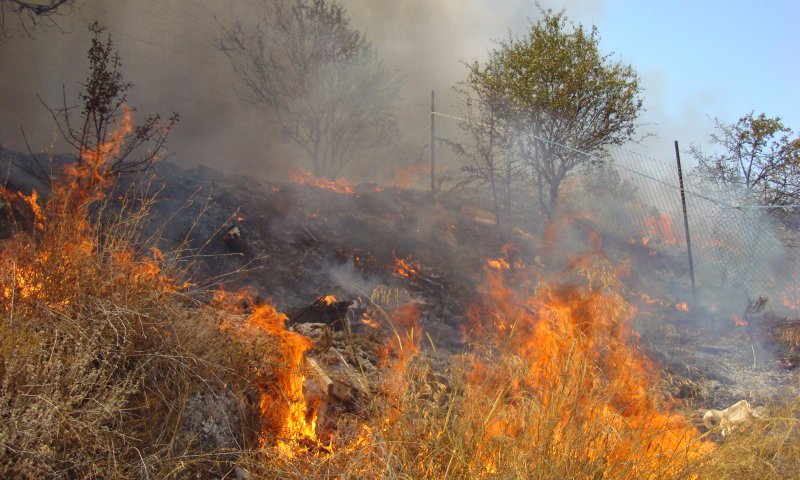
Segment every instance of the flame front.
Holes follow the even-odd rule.
[[[304,170],[300,169],[296,169],[289,172],[288,176],[289,180],[295,183],[312,186],[336,192],[344,195],[357,196],[355,192],[345,179],[341,178],[336,180],[332,180],[316,177]]]
[[[672,412],[653,387],[658,378],[654,365],[635,346],[636,337],[629,326],[633,310],[616,291],[617,282],[607,261],[595,259],[580,263],[583,282],[564,285],[536,282],[503,268],[497,268],[501,263],[492,260],[486,270],[487,279],[485,291],[469,311],[470,324],[464,331],[469,341],[488,340],[500,357],[484,358],[474,355],[469,357],[474,372],[468,380],[485,397],[496,397],[497,410],[487,423],[483,443],[488,447],[479,453],[487,472],[496,472],[503,462],[489,446],[497,443],[498,438],[520,438],[531,435],[526,430],[550,433],[537,439],[551,455],[577,455],[598,463],[606,474],[627,477],[634,474],[649,478],[658,477],[659,473],[675,473],[677,455],[683,455],[687,462],[710,450],[710,445],[698,441],[698,432],[679,414]],[[521,404],[540,413],[526,418]],[[637,472],[629,472],[630,465],[636,465]]]
[[[663,212],[658,216],[650,215],[645,220],[649,237],[643,237],[642,242],[645,246],[653,239],[655,239],[666,245],[677,245],[679,242],[679,238],[673,228],[673,221],[669,214]]]

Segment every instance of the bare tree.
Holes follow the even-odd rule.
[[[228,57],[234,70],[244,84],[247,97],[261,106],[284,135],[296,144],[306,155],[316,176],[337,177],[352,160],[366,149],[387,144],[392,141],[395,127],[395,104],[399,87],[397,75],[383,66],[370,42],[351,26],[345,10],[339,3],[331,0],[264,0],[265,16],[255,27],[247,28],[240,21],[223,30],[219,47]]]
[[[514,152],[515,132],[507,127],[503,120],[510,114],[510,106],[506,98],[487,88],[471,76],[456,87],[456,91],[463,96],[466,120],[461,123],[461,127],[469,136],[471,140],[470,144],[466,145],[460,143],[448,142],[453,149],[467,160],[467,164],[462,167],[462,173],[467,174],[467,181],[476,181],[488,185],[491,195],[496,224],[503,224],[503,216],[510,220],[512,182],[520,171],[520,165]]]
[[[0,0],[0,38],[4,37],[7,32],[7,28],[6,19],[8,14],[17,17],[21,26],[26,33],[30,33],[33,28],[44,22],[57,26],[55,18],[69,8],[74,4],[74,0],[53,0],[33,1],[11,0]]]
[[[127,105],[127,93],[134,84],[123,81],[119,53],[114,49],[110,34],[103,39],[105,28],[95,23],[89,28],[92,35],[91,45],[88,51],[89,75],[83,86],[78,105],[68,105],[65,92],[62,106],[58,108],[47,107],[54,119],[62,137],[74,149],[72,155],[74,166],[92,174],[80,176],[76,179],[89,191],[95,186],[122,175],[140,172],[147,169],[163,150],[168,136],[173,126],[179,119],[175,112],[165,121],[158,115],[148,115],[142,124],[134,125],[130,115],[135,109]],[[50,168],[37,164],[31,173],[48,185],[54,180]]]
[[[740,187],[747,195],[764,204],[777,206],[800,203],[800,135],[794,137],[791,129],[782,124],[780,117],[771,118],[762,113],[756,117],[752,111],[733,124],[727,124],[715,119],[716,132],[711,135],[711,143],[721,148],[719,152],[711,154],[703,153],[699,147],[692,145],[691,152],[698,159],[700,172],[710,178],[726,184]]]

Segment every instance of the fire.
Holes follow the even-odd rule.
[[[20,192],[17,193],[18,197],[26,203],[30,207],[34,217],[34,227],[40,230],[44,229],[45,216],[43,211],[39,202],[39,197],[37,191],[33,190],[30,195],[26,196]]]
[[[83,148],[79,153],[81,163],[77,163],[68,167],[66,173],[75,180],[75,185],[82,185],[90,187],[82,193],[98,193],[90,191],[92,187],[107,187],[112,179],[109,173],[111,164],[120,152],[125,142],[125,138],[134,131],[131,109],[125,103],[120,106],[123,113],[121,122],[110,134],[109,140],[93,148]]]
[[[320,300],[327,305],[331,305],[336,303],[338,301],[336,297],[333,295],[327,295],[323,297]]]
[[[418,262],[414,261],[410,255],[405,258],[397,258],[393,251],[393,256],[395,256],[395,262],[394,272],[400,276],[411,279],[419,277],[421,273],[421,266]]]
[[[522,438],[529,434],[525,429],[551,431],[548,450],[555,456],[576,447],[577,438],[583,443],[579,454],[607,465],[607,473],[613,477],[616,469],[624,470],[631,462],[640,466],[642,477],[671,467],[676,455],[686,455],[687,460],[702,455],[712,447],[698,440],[699,434],[682,416],[671,411],[653,389],[658,377],[655,367],[635,346],[636,337],[629,326],[634,311],[616,291],[618,287],[611,268],[605,260],[581,261],[585,285],[575,284],[561,285],[516,278],[513,283],[522,287],[513,289],[506,286],[511,280],[509,271],[487,267],[485,292],[469,310],[469,327],[464,331],[469,341],[488,339],[501,356],[496,360],[472,356],[473,373],[468,382],[485,392],[502,391],[502,398],[519,400],[506,401],[487,426],[484,436],[487,446],[501,438]],[[488,449],[478,453],[489,472],[495,471],[501,461]],[[546,416],[525,417],[521,406],[527,402],[534,411],[548,412]],[[506,363],[517,357],[521,363]]]
[[[679,242],[678,237],[674,231],[673,226],[673,221],[669,214],[663,212],[658,216],[650,215],[645,220],[648,232],[648,236],[643,238],[643,244],[647,245],[651,239],[656,239],[664,244],[669,245],[677,245]]]
[[[249,324],[265,331],[279,340],[284,366],[276,376],[274,385],[265,386],[261,392],[260,406],[265,428],[274,432],[276,441],[275,445],[280,454],[287,458],[291,458],[304,449],[302,442],[316,442],[316,406],[308,404],[303,396],[303,385],[305,378],[302,372],[305,352],[313,345],[309,339],[299,334],[286,330],[284,324],[286,316],[277,312],[271,305],[259,305],[248,319]]]
[[[678,310],[682,312],[687,312],[689,311],[689,307],[687,302],[682,302],[677,304],[676,303],[675,308]]]
[[[407,374],[410,362],[420,352],[420,343],[422,332],[419,320],[422,307],[414,302],[397,308],[389,312],[387,316],[392,330],[392,335],[388,343],[383,349],[381,364],[387,371],[384,381],[384,388],[389,397],[396,401],[406,390],[410,380]],[[385,421],[390,422],[392,417],[387,417]]]
[[[733,322],[735,326],[740,327],[748,326],[750,324],[749,323],[738,315],[734,313],[730,315]]]
[[[329,190],[345,195],[358,196],[345,179],[341,178],[337,180],[331,180],[322,178],[318,178],[306,171],[301,169],[296,169],[289,172],[288,177],[290,181],[300,184],[312,186]]]
[[[714,250],[722,252],[726,252],[729,254],[735,255],[739,253],[738,249],[734,246],[729,244],[723,240],[718,238],[714,238],[710,239],[705,239],[701,240],[701,247],[704,249]]]
[[[407,189],[413,184],[420,180],[423,176],[430,172],[430,166],[425,164],[416,164],[401,169],[396,172],[393,179],[389,182],[392,187],[397,187]]]
[[[506,270],[510,268],[510,266],[506,260],[502,258],[496,259],[491,259],[487,261],[488,267],[495,270]]]
[[[381,325],[375,320],[367,316],[363,316],[360,321],[365,325],[371,328],[376,330],[380,330],[381,329]]]
[[[31,305],[41,301],[50,308],[63,309],[71,303],[70,296],[82,293],[73,290],[83,279],[74,277],[85,262],[93,262],[100,246],[96,230],[89,220],[90,207],[105,197],[105,189],[113,180],[111,165],[124,146],[126,137],[133,131],[132,111],[123,103],[121,120],[109,134],[109,140],[95,148],[83,148],[79,153],[78,160],[65,168],[64,177],[54,183],[48,199],[44,204],[36,191],[27,196],[17,191],[16,196],[30,208],[36,235],[27,237],[24,231],[5,244],[0,252],[0,264],[4,273],[0,278],[0,291],[5,299],[25,299]],[[165,260],[160,251],[152,248],[150,257],[126,248],[104,245],[107,260],[115,265],[115,275],[103,279],[111,284],[140,284],[155,285],[165,292],[173,292],[181,288],[177,282],[162,275],[160,264]]]

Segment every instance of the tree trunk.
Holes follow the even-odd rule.
[[[504,207],[506,218],[510,224],[511,222],[511,183],[512,179],[511,168],[509,164],[507,167],[504,188],[504,192],[505,196],[504,201]]]
[[[499,227],[501,224],[501,218],[499,201],[497,189],[495,173],[494,168],[489,168],[489,178],[493,203],[496,225]]]

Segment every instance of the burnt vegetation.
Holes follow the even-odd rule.
[[[774,294],[710,304],[690,295],[683,260],[674,254],[677,237],[660,211],[649,215],[644,229],[617,230],[607,227],[613,217],[642,209],[637,188],[601,159],[609,148],[634,136],[641,104],[637,73],[598,51],[598,31],[570,24],[564,12],[543,11],[526,36],[498,44],[486,64],[467,64],[466,80],[455,87],[464,104],[463,137],[446,143],[464,159],[454,175],[455,187],[437,192],[336,180],[349,165],[391,141],[399,82],[338,2],[325,0],[265,0],[258,22],[223,25],[218,45],[271,129],[292,141],[310,175],[270,180],[223,174],[207,166],[181,167],[163,160],[167,140],[179,117],[142,116],[127,102],[131,88],[108,30],[95,23],[90,29],[87,78],[74,106],[65,92],[58,108],[46,107],[69,151],[57,156],[0,152],[6,177],[0,201],[0,478],[487,478],[792,478],[800,474],[800,403],[793,388],[800,359],[800,323],[776,306],[783,278],[775,280]],[[756,166],[764,164],[768,147],[783,154],[760,176],[739,170],[743,156],[704,157],[704,171],[722,181],[747,181],[748,194],[768,203],[789,202],[775,189],[792,184],[796,142],[777,120],[749,115],[715,137],[733,152],[755,144],[739,130],[770,137],[746,152]],[[30,15],[54,14],[65,2],[49,2]],[[614,203],[611,215],[585,204]],[[730,405],[741,405],[742,417],[725,416]]]

